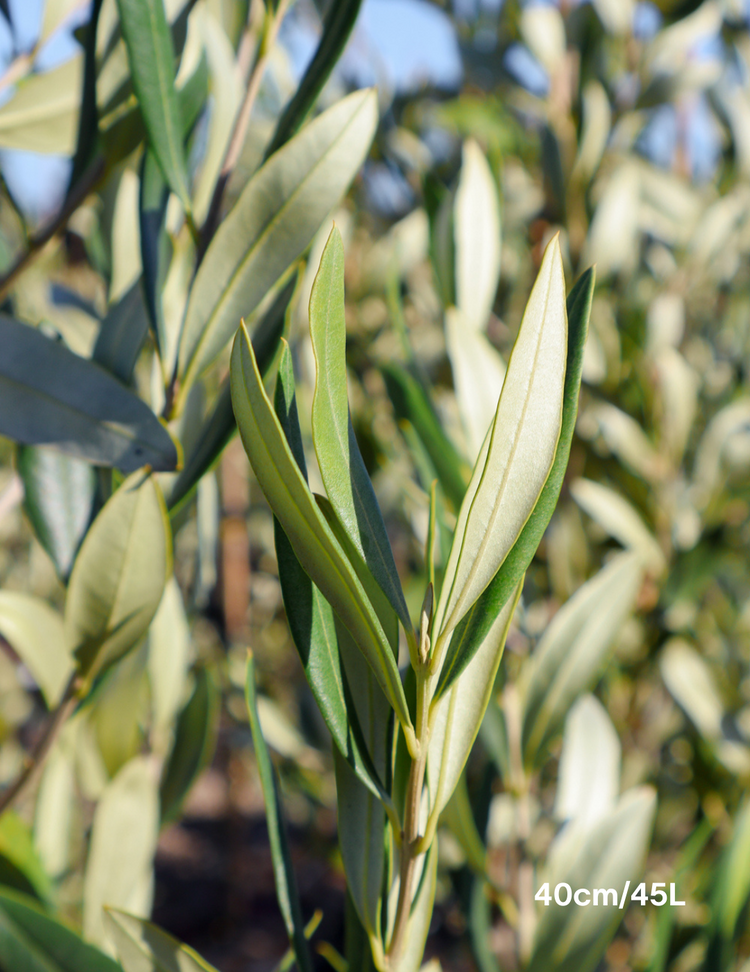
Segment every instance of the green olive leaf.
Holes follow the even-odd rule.
[[[412,627],[383,518],[355,436],[350,416],[347,397],[345,300],[344,289],[344,246],[338,229],[334,227],[325,246],[311,292],[309,310],[311,339],[316,365],[316,378],[312,409],[312,435],[321,474],[331,504],[349,539],[386,596],[408,633]]]
[[[81,676],[88,682],[130,650],[146,632],[158,608],[171,567],[171,532],[163,498],[154,478],[139,472],[126,479],[100,511],[85,538],[73,567],[65,607],[65,635],[67,646],[74,656]]]
[[[232,402],[243,444],[261,488],[288,538],[301,565],[332,606],[352,635],[374,671],[382,688],[407,731],[413,730],[400,677],[392,651],[376,613],[352,567],[319,509],[287,442],[282,428],[265,392],[249,336],[243,324],[233,345],[231,371]]]
[[[250,315],[277,280],[309,245],[324,218],[338,201],[360,167],[369,148],[377,123],[377,99],[373,90],[355,92],[322,114],[278,151],[254,175],[216,233],[198,270],[189,301],[179,349],[179,372],[182,379],[182,397],[235,333],[239,320]]]
[[[552,467],[533,511],[505,560],[486,589],[459,623],[453,633],[441,670],[436,694],[441,696],[460,674],[485,636],[498,613],[511,595],[520,578],[528,568],[554,511],[564,479],[576,422],[583,361],[594,282],[594,272],[592,268],[584,273],[573,288],[567,300],[568,325],[568,344],[563,401],[562,427]]]
[[[440,656],[440,640],[444,640],[486,588],[512,548],[534,508],[552,467],[561,429],[568,326],[565,302],[565,282],[559,244],[556,237],[548,246],[527,306],[511,357],[494,421],[476,464],[459,516],[435,620],[438,643],[436,657]]]
[[[190,199],[186,164],[183,146],[182,119],[175,84],[175,54],[163,0],[117,0],[123,36],[126,45],[134,90],[136,94],[151,149],[168,184],[180,201],[186,212],[190,212]]]

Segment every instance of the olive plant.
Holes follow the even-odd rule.
[[[349,891],[378,969],[404,972],[419,969],[432,912],[437,868],[436,824],[457,784],[486,710],[525,573],[551,515],[562,484],[574,426],[593,275],[585,274],[566,301],[562,258],[556,237],[548,244],[515,344],[501,394],[459,510],[448,562],[440,579],[428,561],[430,579],[416,625],[410,619],[382,517],[350,421],[346,387],[343,243],[335,227],[324,249],[310,299],[310,330],[317,371],[311,414],[313,442],[326,497],[314,495],[308,486],[296,405],[291,353],[286,345],[281,355],[273,403],[266,392],[248,331],[242,324],[232,351],[232,399],[243,445],[276,519],[276,544],[280,578],[289,622],[313,692],[334,740],[341,848]],[[436,516],[433,492],[427,557],[433,556]],[[399,630],[403,631],[408,663],[399,670]]]

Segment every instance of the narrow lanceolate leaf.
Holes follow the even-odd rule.
[[[24,508],[38,539],[51,558],[59,575],[64,579],[68,577],[79,545],[87,529],[92,513],[96,484],[95,472],[89,463],[67,456],[51,448],[22,446],[17,450],[17,467],[24,484]]]
[[[192,785],[200,773],[210,762],[215,749],[221,702],[219,690],[207,669],[200,669],[196,674],[195,686],[189,700],[178,716],[173,746],[163,772],[160,788],[160,820],[163,825],[175,819]]]
[[[640,787],[627,792],[608,815],[596,823],[585,822],[573,823],[564,829],[551,846],[545,869],[537,883],[549,882],[551,893],[562,882],[573,888],[592,889],[592,907],[566,907],[554,901],[540,909],[539,922],[535,930],[533,951],[528,967],[529,972],[545,972],[552,968],[560,972],[592,972],[600,961],[625,913],[618,906],[629,881],[630,893],[635,888],[642,873],[656,810],[656,794],[651,787]],[[600,889],[600,897],[594,902],[594,889]],[[614,890],[602,896],[602,888]]]
[[[52,919],[32,899],[5,888],[0,888],[0,967],[18,972],[124,972],[120,965],[91,945],[86,943],[66,926]]]
[[[337,798],[339,842],[348,888],[360,920],[370,939],[378,940],[380,931],[385,835],[385,814],[382,803],[360,781],[339,750],[334,749],[334,760]]]
[[[218,972],[210,965],[190,947],[181,943],[155,925],[141,918],[113,909],[107,909],[105,913],[105,927],[114,944],[125,972],[191,972]]]
[[[157,471],[172,471],[178,463],[177,449],[167,431],[147,405],[97,365],[69,351],[65,346],[46,337],[39,330],[0,315],[0,345],[4,349],[0,361],[0,433],[18,442],[29,445],[53,445],[61,451],[100,465],[116,467],[127,473],[147,464]]]
[[[106,942],[103,906],[119,908],[129,907],[144,914],[150,912],[153,858],[155,853],[159,826],[157,772],[153,761],[150,757],[137,756],[126,764],[106,787],[95,811],[84,881],[84,904],[83,929],[88,940],[102,944]]]
[[[274,520],[275,545],[280,583],[290,629],[314,697],[338,750],[349,762],[358,778],[378,797],[385,792],[363,739],[356,708],[351,705],[341,658],[333,610],[302,568],[279,522]],[[304,454],[297,413],[292,362],[288,345],[284,343],[275,392],[275,410],[294,458],[303,476],[307,478]]]
[[[0,595],[0,635],[12,648],[29,670],[42,691],[49,708],[54,708],[60,700],[73,669],[72,659],[65,645],[63,622],[60,614],[41,599],[20,592],[1,590]]]
[[[100,511],[82,544],[71,575],[65,607],[65,635],[68,649],[74,654],[80,674],[89,680],[130,650],[146,632],[158,608],[171,567],[171,535],[163,497],[153,477],[137,473],[124,482]]]
[[[117,302],[110,306],[101,325],[91,358],[125,384],[129,385],[132,381],[135,365],[146,338],[148,330],[148,321],[143,299],[143,287],[139,278]]]
[[[386,695],[407,731],[412,728],[401,680],[388,640],[356,574],[319,509],[297,464],[264,389],[248,334],[243,324],[234,342],[231,369],[232,401],[243,444],[261,488],[288,538],[300,563],[343,621],[372,667]]]
[[[712,897],[713,919],[711,923],[709,944],[704,969],[727,969],[731,968],[732,956],[736,953],[737,937],[743,930],[741,918],[750,897],[750,804],[745,800],[735,819],[732,837],[721,857],[718,876]]]
[[[563,400],[562,426],[553,463],[543,489],[531,515],[506,558],[486,589],[460,622],[453,634],[441,671],[437,691],[438,695],[443,694],[461,672],[485,637],[494,619],[507,601],[530,564],[554,511],[564,479],[576,422],[584,350],[595,278],[593,269],[589,269],[581,276],[567,299],[568,325],[568,343]]]
[[[232,407],[230,385],[228,377],[221,386],[214,406],[201,428],[168,497],[168,506],[172,514],[188,499],[203,476],[214,464],[237,429]],[[253,347],[261,374],[265,375],[275,356],[284,326],[285,316],[297,282],[297,275],[293,274],[288,283],[282,288],[270,307],[254,328],[252,336]]]
[[[288,843],[275,773],[261,728],[257,704],[254,661],[252,653],[248,653],[246,684],[246,699],[258,770],[265,802],[266,816],[278,901],[300,972],[312,972],[313,966],[308,944],[304,934],[304,925]]]
[[[354,26],[363,0],[336,0],[327,7],[323,25],[323,30],[318,47],[294,95],[283,111],[265,154],[267,159],[292,137],[314,105],[317,98],[339,57]]]
[[[436,614],[435,629],[442,639],[453,629],[491,581],[517,539],[534,508],[552,467],[561,429],[568,325],[565,303],[565,280],[557,237],[548,246],[524,315],[486,446],[479,455],[459,516],[443,589]]]
[[[220,226],[198,271],[189,302],[179,350],[179,370],[185,390],[203,372],[235,333],[240,319],[249,315],[282,274],[301,255],[362,164],[373,137],[377,121],[377,100],[373,90],[354,93],[321,115],[281,149],[253,176],[229,215]]]
[[[642,562],[636,553],[628,552],[618,555],[592,579],[586,582],[556,615],[523,670],[520,682],[524,706],[523,743],[525,757],[529,763],[537,762],[542,753],[542,745],[561,727],[569,709],[579,694],[591,688],[600,672],[605,659],[623,623],[633,609],[642,578]]]
[[[407,632],[411,633],[411,623],[382,515],[356,439],[350,417],[347,395],[345,302],[344,289],[344,249],[340,234],[334,226],[322,255],[319,269],[312,288],[309,313],[312,345],[316,363],[316,379],[312,410],[313,440],[323,481],[331,504],[348,537],[387,597]]]
[[[162,0],[117,0],[117,4],[134,88],[151,147],[167,182],[188,213],[190,208],[187,172],[182,139],[182,123],[175,85],[175,57],[170,30]]]
[[[456,302],[469,330],[476,332],[486,327],[495,297],[500,274],[501,234],[499,204],[496,184],[488,163],[477,143],[472,138],[463,145],[462,168],[454,205],[454,214]]]
[[[491,696],[509,628],[522,589],[522,580],[518,585],[514,596],[508,600],[498,615],[483,642],[467,666],[459,682],[455,683],[448,693],[434,703],[434,711],[431,715],[432,728],[428,753],[427,771],[430,813],[439,814],[450,798],[462,772],[478,732]]]

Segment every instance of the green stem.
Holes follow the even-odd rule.
[[[400,852],[400,886],[393,932],[386,956],[387,968],[396,972],[406,943],[406,933],[412,905],[412,893],[417,860],[427,849],[420,838],[419,829],[429,738],[429,680],[428,675],[429,653],[429,624],[432,614],[432,588],[430,587],[423,607],[417,661],[415,671],[417,684],[416,695],[416,752],[412,757],[407,785],[405,810]]]

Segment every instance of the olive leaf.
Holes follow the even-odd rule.
[[[565,284],[559,244],[556,237],[547,247],[538,276],[527,305],[507,371],[495,418],[476,464],[468,489],[462,504],[435,619],[439,640],[444,640],[491,581],[517,539],[534,508],[552,467],[561,430],[568,326],[564,292]]]
[[[243,324],[235,340],[232,352],[231,377],[232,401],[243,444],[259,483],[272,509],[288,538],[301,565],[332,606],[353,636],[375,673],[382,688],[407,731],[413,730],[400,677],[388,639],[356,573],[318,507],[286,440],[283,430],[266,394],[248,334]]]
[[[65,607],[65,637],[68,648],[75,657],[79,673],[88,682],[130,650],[146,632],[158,608],[171,568],[171,533],[165,505],[160,489],[152,476],[134,472],[116,491],[99,513],[86,536],[73,567]]]
[[[351,95],[322,114],[269,159],[249,182],[239,199],[220,226],[200,266],[190,296],[180,343],[179,362],[183,399],[192,384],[221,351],[236,330],[239,318],[250,315],[271,287],[309,245],[321,223],[359,169],[373,137],[377,121],[377,100],[373,91],[360,91]]]
[[[442,695],[460,674],[485,636],[493,620],[511,595],[516,585],[529,566],[554,511],[562,486],[576,423],[579,393],[595,274],[593,270],[587,270],[572,289],[567,301],[568,323],[568,343],[563,400],[562,426],[553,464],[541,493],[532,513],[509,553],[486,589],[463,618],[453,633],[440,674],[436,695]]]
[[[312,409],[313,441],[322,477],[330,502],[348,537],[387,597],[408,633],[412,626],[382,515],[354,433],[348,407],[345,351],[346,337],[344,289],[344,249],[339,230],[334,226],[322,254],[310,297],[310,331],[316,366],[316,378]]]

